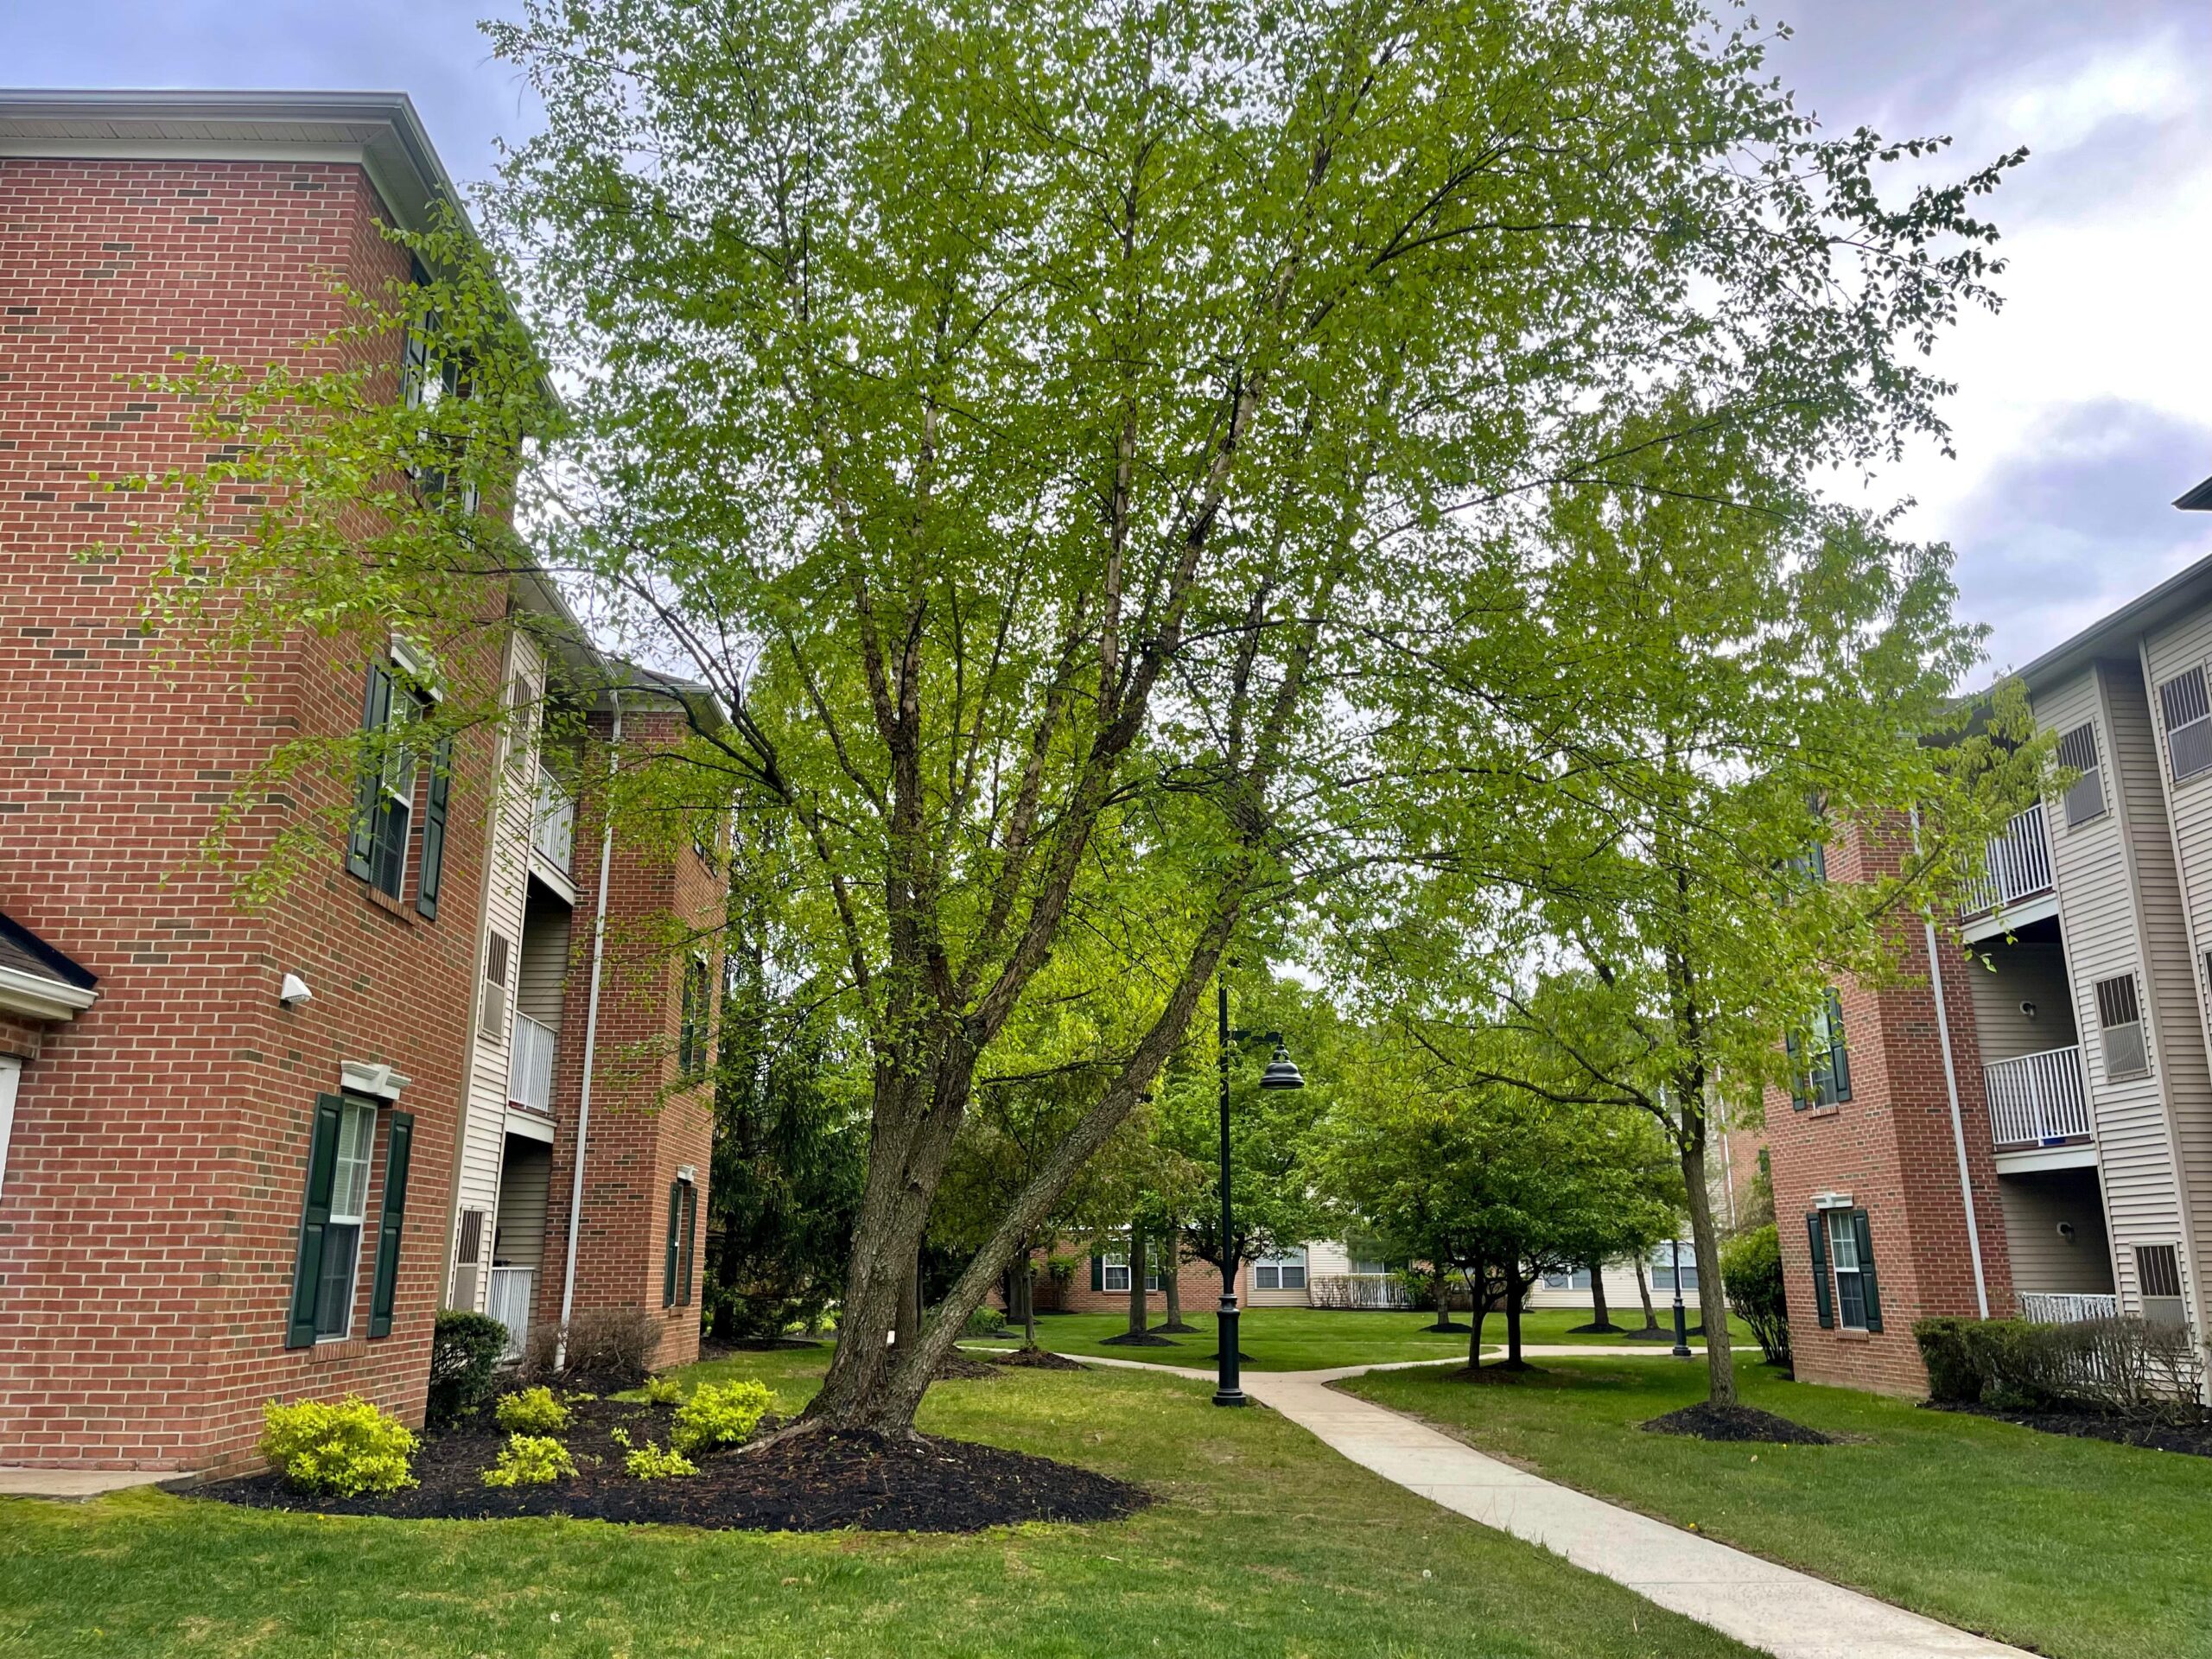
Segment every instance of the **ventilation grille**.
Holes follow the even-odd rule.
[[[2137,1246],[2133,1251],[2145,1320],[2153,1323],[2178,1325],[2186,1324],[2185,1305],[2183,1297],[2177,1248],[2171,1244]]]
[[[2212,768],[2212,696],[2209,696],[2205,672],[2200,666],[2160,685],[2159,695],[2173,779],[2180,782]]]
[[[2069,828],[2089,821],[2104,814],[2106,805],[2094,722],[2085,722],[2062,735],[2057,747],[2056,760],[2062,768],[2081,774],[2068,789],[2063,798],[2064,820]]]
[[[463,1208],[459,1214],[450,1306],[467,1311],[475,1310],[482,1253],[486,1212],[480,1209]]]
[[[488,935],[485,963],[482,1004],[480,1018],[480,1035],[484,1040],[497,1041],[505,1038],[511,944],[506,937],[495,931]]]

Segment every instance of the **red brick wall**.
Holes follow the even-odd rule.
[[[1054,1251],[1040,1249],[1032,1253],[1034,1269],[1033,1296],[1039,1311],[1126,1313],[1129,1300],[1128,1291],[1091,1291],[1089,1250],[1071,1246],[1057,1253],[1071,1255],[1076,1262],[1076,1273],[1062,1306],[1045,1265]],[[1218,1307],[1222,1283],[1220,1271],[1214,1264],[1186,1259],[1179,1271],[1180,1305],[1186,1319],[1195,1313],[1215,1311]],[[1155,1313],[1165,1314],[1166,1294],[1164,1287],[1147,1294],[1147,1307]],[[1240,1269],[1238,1292],[1242,1304],[1249,1306],[1249,1263]],[[1004,1306],[1002,1293],[995,1288],[988,1299],[993,1306]],[[1157,1272],[1157,1257],[1150,1264]]]
[[[689,1363],[698,1355],[713,1123],[711,1085],[677,1088],[683,963],[690,948],[670,931],[671,922],[696,933],[696,948],[709,951],[714,1007],[720,1006],[720,925],[725,890],[722,878],[693,850],[633,845],[618,823],[609,874],[607,929],[574,1305],[576,1311],[641,1306],[662,1321],[655,1369]],[[603,774],[607,720],[596,715],[575,825],[577,898],[571,932],[573,950],[555,1068],[556,1131],[549,1189],[547,1236],[535,1320],[549,1326],[559,1320],[581,1095],[602,819],[591,781]],[[696,1170],[697,1216],[688,1299],[662,1308],[669,1185],[687,1164]],[[679,715],[639,709],[633,696],[623,715],[625,751],[672,745],[683,733]]]
[[[24,1076],[0,1214],[0,1461],[204,1468],[244,1456],[269,1396],[359,1391],[419,1421],[441,1268],[483,848],[467,795],[489,758],[461,745],[440,919],[385,906],[345,874],[337,846],[265,913],[246,916],[195,851],[231,789],[282,734],[352,728],[361,706],[358,654],[299,645],[269,658],[248,702],[229,668],[154,661],[133,623],[149,559],[132,550],[96,565],[72,559],[81,546],[124,544],[124,505],[86,479],[200,460],[181,410],[117,378],[164,369],[179,349],[257,365],[340,321],[331,274],[372,286],[406,269],[372,224],[380,208],[359,169],[340,164],[0,160],[0,695],[10,728],[0,753],[0,907],[102,976],[97,1006],[50,1033]],[[417,1123],[393,1334],[289,1351],[283,1346],[314,1097],[338,1087],[340,1058],[390,1063],[411,1079],[400,1101]],[[282,973],[304,976],[315,1000],[290,1012],[275,1001]],[[373,1237],[363,1248],[354,1327],[365,1331]],[[381,1113],[368,1213],[379,1205],[389,1109]],[[267,851],[275,812],[249,825],[241,855]]]
[[[1910,1330],[1916,1319],[1937,1314],[1974,1316],[1978,1311],[1938,1027],[1923,930],[1915,921],[1904,935],[1904,972],[1916,982],[1873,990],[1846,982],[1840,988],[1853,1097],[1834,1108],[1795,1111],[1787,1095],[1769,1091],[1766,1124],[1797,1374],[1802,1379],[1911,1395],[1925,1392],[1926,1378]],[[1941,966],[1984,1269],[1993,1315],[2012,1310],[2012,1285],[1967,966],[1948,952]],[[1847,1192],[1868,1215],[1884,1331],[1873,1334],[1818,1327],[1805,1216],[1822,1192]],[[1904,845],[1900,830],[1872,837],[1853,832],[1829,849],[1829,880],[1855,880],[1896,866]]]

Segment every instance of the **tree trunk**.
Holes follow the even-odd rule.
[[[1433,1274],[1435,1305],[1435,1320],[1430,1330],[1440,1332],[1447,1332],[1454,1328],[1451,1320],[1448,1306],[1448,1278],[1446,1270],[1440,1268],[1434,1270]]]
[[[1026,1346],[1035,1347],[1034,1267],[1025,1247],[1009,1267],[1007,1276],[1007,1302],[1010,1323],[1019,1325],[1024,1332]]]
[[[1702,1112],[1686,1108],[1681,1158],[1700,1279],[1700,1306],[1707,1357],[1709,1398],[1714,1405],[1732,1407],[1738,1403],[1724,1287],[1719,1269],[1718,1241],[1707,1185],[1707,1153]]]
[[[1592,1262],[1588,1268],[1592,1280],[1593,1313],[1592,1329],[1599,1332],[1610,1331],[1615,1328],[1611,1324],[1604,1281],[1602,1262]]]
[[[1160,1329],[1163,1333],[1184,1333],[1194,1330],[1182,1318],[1179,1289],[1179,1272],[1181,1259],[1181,1238],[1179,1228],[1171,1224],[1163,1240],[1164,1254],[1161,1268],[1165,1297],[1165,1320]]]
[[[1506,1315],[1508,1328],[1508,1355],[1505,1364],[1507,1370],[1518,1370],[1526,1368],[1522,1355],[1522,1314],[1527,1281],[1522,1277],[1517,1268],[1509,1268],[1507,1276]]]
[[[1472,1370],[1480,1368],[1481,1336],[1486,1313],[1486,1272],[1465,1273],[1462,1270],[1470,1286],[1471,1300],[1470,1333],[1468,1370]],[[1440,1297],[1443,1287],[1440,1281]]]
[[[1129,1281],[1128,1335],[1141,1338],[1146,1334],[1148,1319],[1148,1297],[1146,1287],[1146,1242],[1141,1228],[1133,1224],[1130,1230],[1128,1256]]]
[[[1654,1307],[1643,1258],[1639,1256],[1636,1263],[1636,1276],[1642,1307],[1645,1331],[1655,1331],[1660,1328]]]
[[[919,1257],[918,1254],[902,1287],[893,1323],[893,1344],[910,1351],[918,1338],[920,1328],[921,1286]]]

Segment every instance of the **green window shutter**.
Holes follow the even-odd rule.
[[[1801,1046],[1795,1032],[1785,1033],[1785,1043],[1791,1079],[1792,1110],[1802,1111],[1808,1109],[1809,1102],[1806,1090],[1806,1075],[1802,1061]]]
[[[1883,1329],[1873,1252],[1872,1249],[1868,1214],[1864,1209],[1851,1211],[1851,1220],[1859,1256],[1866,1311],[1866,1329],[1871,1332],[1880,1332]]]
[[[1834,1097],[1839,1103],[1851,1100],[1851,1090],[1847,1057],[1839,995],[1833,988],[1827,992],[1827,1001],[1831,1072]]]
[[[317,1096],[313,1120],[302,1218],[296,1267],[296,1279],[286,1334],[286,1348],[312,1347],[315,1340],[315,1310],[321,1268],[324,1241],[331,1211],[338,1139],[344,1103],[339,1095]]]
[[[452,747],[450,737],[435,744],[423,819],[421,862],[418,876],[416,909],[424,918],[435,918],[448,814]]]
[[[693,1183],[680,1183],[683,1205],[683,1223],[677,1267],[677,1303],[680,1306],[689,1306],[692,1300],[692,1275],[696,1226],[696,1188]]]
[[[1824,1329],[1834,1328],[1834,1316],[1823,1215],[1817,1211],[1806,1215],[1818,1326]]]
[[[674,1306],[676,1301],[679,1247],[679,1221],[683,1183],[672,1180],[669,1192],[669,1205],[664,1252],[663,1302],[664,1307]]]
[[[369,1335],[372,1338],[388,1336],[391,1329],[397,1274],[411,1156],[412,1115],[394,1111],[390,1131],[375,1262]]]
[[[1090,1274],[1089,1288],[1094,1292],[1103,1292],[1103,1257],[1094,1254],[1089,1259]]]
[[[355,807],[349,830],[346,861],[347,872],[364,880],[372,880],[372,851],[376,821],[380,801],[381,756],[372,755],[359,777]],[[379,664],[371,664],[367,670],[362,727],[365,733],[380,734],[388,721],[392,683],[388,671]]]

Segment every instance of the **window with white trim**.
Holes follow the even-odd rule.
[[[1587,1266],[1572,1269],[1547,1272],[1542,1276],[1542,1283],[1545,1288],[1554,1291],[1588,1290],[1592,1288],[1591,1273]]]
[[[2182,782],[2212,769],[2212,696],[2209,696],[2205,671],[2201,664],[2159,685],[2158,698],[2166,736],[2170,767],[2174,782]]]
[[[1101,1256],[1101,1287],[1106,1292],[1126,1294],[1129,1288],[1129,1260],[1125,1250],[1118,1253],[1107,1253]],[[1148,1255],[1144,1287],[1148,1293],[1161,1288],[1158,1266]]]
[[[1301,1246],[1260,1258],[1254,1263],[1254,1287],[1255,1290],[1300,1290],[1306,1287],[1306,1249]]]
[[[2060,736],[2056,760],[2061,768],[2078,774],[2075,781],[2068,787],[2062,800],[2066,826],[2071,829],[2104,816],[2107,807],[2094,722],[2087,721]]]
[[[1828,1233],[1830,1265],[1834,1274],[1838,1323],[1844,1329],[1864,1330],[1868,1329],[1865,1270],[1858,1246],[1857,1229],[1852,1211],[1831,1209],[1824,1216]]]
[[[1700,1287],[1694,1241],[1685,1239],[1662,1243],[1653,1249],[1649,1258],[1649,1276],[1652,1289],[1675,1291],[1676,1250],[1679,1254],[1681,1290],[1692,1293]]]
[[[2095,982],[2093,998],[2098,1018],[2105,1071],[2108,1081],[2145,1076],[2151,1070],[2146,1029],[2142,1017],[2138,979],[2133,972]]]
[[[315,1332],[318,1340],[341,1338],[350,1334],[378,1111],[373,1103],[348,1096],[342,1109],[338,1134],[329,1218],[324,1232],[315,1315]]]

